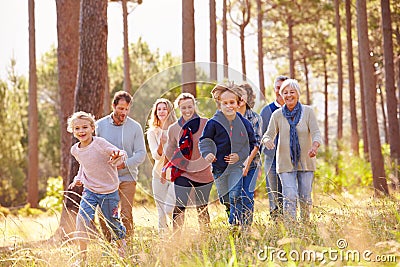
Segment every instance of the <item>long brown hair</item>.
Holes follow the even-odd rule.
[[[158,127],[162,128],[161,122],[157,115],[157,108],[158,104],[163,103],[167,106],[168,114],[166,122],[165,122],[167,127],[168,126],[175,122],[177,120],[176,116],[175,111],[171,102],[167,99],[163,98],[158,98],[153,105],[150,119],[148,124],[150,128],[156,128]]]

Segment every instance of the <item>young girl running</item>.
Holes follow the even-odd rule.
[[[118,250],[120,256],[124,256],[124,248],[126,245],[124,238],[126,233],[125,227],[121,224],[118,211],[118,205],[119,199],[118,190],[119,180],[116,166],[120,165],[126,158],[126,152],[119,149],[100,137],[93,136],[95,129],[95,119],[91,114],[81,111],[73,114],[68,120],[68,126],[67,130],[72,133],[79,141],[71,147],[71,153],[80,164],[78,173],[69,187],[70,189],[76,186],[84,186],[76,223],[77,233],[80,249],[82,253],[81,261],[86,261],[86,256],[88,241],[88,231],[94,218],[96,207],[99,206],[104,216],[109,227],[114,234],[114,240],[117,240]]]

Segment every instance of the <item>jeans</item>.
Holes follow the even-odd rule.
[[[284,212],[286,216],[293,220],[296,220],[297,201],[301,202],[300,203],[300,215],[303,220],[309,220],[310,209],[312,202],[311,196],[314,173],[313,171],[295,171],[293,172],[280,173],[279,175],[281,179],[284,199],[283,202]]]
[[[106,194],[101,194],[95,193],[86,188],[83,191],[78,214],[76,222],[78,234],[83,234],[84,237],[88,237],[87,232],[88,228],[90,228],[95,215],[96,207],[99,206],[104,217],[107,225],[111,229],[114,234],[114,239],[121,239],[125,237],[126,233],[126,229],[122,224],[119,217],[118,208],[119,199],[118,190],[112,193]]]
[[[242,199],[243,181],[242,177],[243,173],[243,167],[235,167],[222,171],[214,169],[213,174],[217,190],[219,197],[221,203],[225,205],[229,216],[229,223],[233,225],[237,225],[242,224],[242,219],[243,201]]]
[[[156,206],[158,213],[158,227],[160,231],[162,231],[167,228],[168,228],[168,224],[167,219],[168,215],[172,215],[172,212],[175,206],[175,195],[173,182],[167,181],[162,185],[160,178],[153,178],[152,183],[153,195],[155,200]]]
[[[243,188],[242,193],[243,209],[242,213],[243,211],[242,217],[243,215],[243,224],[247,225],[251,225],[253,221],[254,203],[254,191],[255,191],[257,176],[258,178],[259,168],[257,167],[249,170],[246,177],[245,175],[243,178]]]
[[[283,210],[283,206],[282,185],[281,180],[279,176],[276,171],[276,161],[272,161],[272,163],[269,159],[265,159],[265,163],[266,183],[268,198],[269,199],[270,213],[271,216],[275,216],[279,214],[282,214]]]

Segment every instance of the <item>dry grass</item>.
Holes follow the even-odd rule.
[[[221,205],[215,204],[210,205],[211,227],[208,233],[200,232],[198,227],[196,211],[192,209],[188,210],[184,229],[180,235],[167,234],[162,239],[157,232],[157,216],[155,208],[136,207],[134,213],[136,220],[136,229],[134,237],[128,241],[128,257],[122,260],[116,254],[115,247],[99,239],[92,241],[89,248],[88,260],[89,266],[264,266],[292,265],[297,266],[321,265],[336,266],[350,265],[385,266],[399,266],[400,244],[400,216],[399,195],[392,199],[374,199],[369,197],[346,194],[338,195],[320,195],[314,195],[314,205],[312,222],[308,224],[287,225],[270,221],[268,214],[268,205],[266,199],[256,200],[255,222],[250,232],[238,236],[232,233],[226,223],[226,216]],[[28,218],[7,217],[0,220],[0,246],[8,246],[0,256],[0,266],[69,266],[76,260],[78,249],[74,243],[52,244],[48,242],[29,242],[47,239],[57,228],[59,215]],[[386,263],[369,262],[362,258],[344,257],[345,252],[359,252],[372,251],[370,257],[395,255],[396,262]],[[314,259],[296,261],[294,255],[290,259],[290,253],[313,251]],[[286,252],[288,262],[284,262],[274,254],[265,259],[266,253],[273,251],[281,253]],[[329,256],[326,251],[337,251],[338,260]],[[346,248],[338,249],[338,241],[347,242]]]

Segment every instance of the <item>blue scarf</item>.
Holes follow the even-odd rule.
[[[285,104],[284,107],[283,105],[282,112],[284,116],[287,120],[290,126],[290,151],[291,161],[295,168],[296,170],[298,166],[298,162],[300,161],[301,148],[300,146],[297,132],[296,127],[300,120],[302,112],[302,107],[300,103],[298,102],[292,111],[289,110]]]

